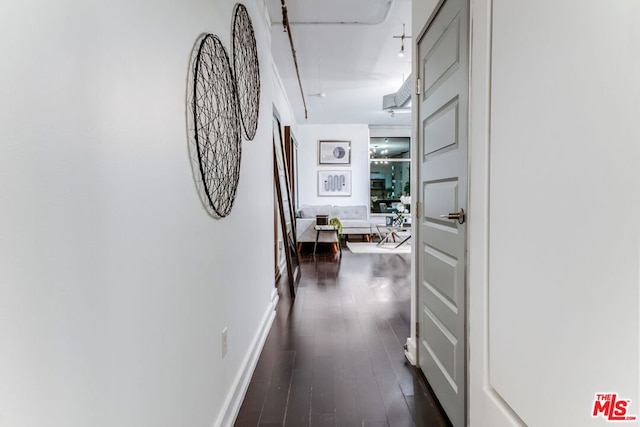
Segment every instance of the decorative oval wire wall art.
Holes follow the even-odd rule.
[[[241,127],[238,112],[236,85],[227,52],[217,36],[208,33],[201,41],[194,64],[194,74],[192,107],[195,130],[194,135],[200,174],[205,205],[220,217],[228,216],[233,206],[239,179],[241,156]]]
[[[232,43],[233,60],[241,118],[245,137],[249,140],[253,140],[257,129],[259,112],[260,92],[260,74],[256,41],[253,26],[246,8],[243,4],[237,4],[234,11]]]

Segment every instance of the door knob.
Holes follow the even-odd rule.
[[[463,209],[462,208],[456,213],[451,213],[443,215],[440,215],[441,218],[446,218],[452,220],[456,220],[460,223],[458,224],[463,224],[465,221],[465,213]]]

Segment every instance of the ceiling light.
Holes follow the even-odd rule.
[[[403,25],[403,30],[402,35],[398,36],[393,36],[393,38],[400,38],[401,40],[401,47],[399,53],[398,51],[398,56],[400,57],[404,57],[405,52],[404,45],[404,40],[407,38],[411,38],[411,36],[407,36],[405,33],[405,24],[401,24]]]

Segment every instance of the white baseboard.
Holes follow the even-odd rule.
[[[417,358],[416,345],[415,338],[407,338],[406,344],[405,355],[405,356],[409,362],[412,366],[416,366],[417,364]]]
[[[276,289],[274,288],[271,295],[271,302],[264,316],[259,329],[254,337],[250,349],[243,362],[241,369],[234,382],[223,407],[223,409],[214,426],[219,427],[232,427],[238,414],[260,355],[276,314],[275,310],[279,297]]]

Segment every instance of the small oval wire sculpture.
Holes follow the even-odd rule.
[[[194,66],[194,74],[192,108],[195,128],[194,137],[202,185],[206,198],[203,202],[219,217],[226,217],[233,207],[240,173],[241,149],[241,128],[238,112],[236,85],[227,52],[218,37],[212,34],[208,34],[201,40]]]
[[[258,124],[260,93],[260,74],[256,41],[253,26],[246,8],[243,4],[237,4],[234,13],[232,36],[232,43],[233,61],[240,111],[245,138],[252,141],[255,136]]]

